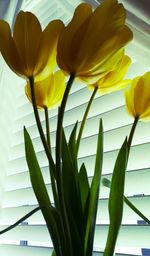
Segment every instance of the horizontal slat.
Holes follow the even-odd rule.
[[[133,122],[133,118],[132,118],[128,115],[126,110],[124,106],[122,106],[115,109],[106,112],[102,114],[95,114],[93,117],[91,112],[90,110],[89,114],[83,133],[83,137],[91,136],[92,135],[97,132],[98,123],[100,118],[102,118],[104,126],[104,131],[106,131],[130,124]],[[65,131],[66,131],[66,135],[69,134],[72,129],[74,125],[75,117],[77,118],[79,123],[78,126],[79,126],[81,121],[83,117],[84,109],[85,111],[86,104],[84,104],[78,108],[73,110],[72,116],[71,118],[71,114],[69,115],[64,123]],[[12,150],[16,151],[13,149],[15,146],[19,146],[19,144],[23,143],[23,129],[21,129],[21,130],[14,133],[13,132],[13,137]],[[32,126],[28,127],[28,132],[29,132],[32,139],[37,139],[38,136],[39,138],[39,134],[36,126],[35,124]],[[52,139],[53,140],[55,134],[56,126],[56,121],[57,123],[56,117],[49,119]],[[42,125],[44,130],[45,130],[45,121],[42,121]]]
[[[69,104],[74,105],[75,103],[73,99],[76,98],[76,106],[80,105],[78,104],[82,104],[87,101],[84,100],[86,99],[88,100],[87,96],[89,94],[90,96],[90,93],[87,92],[90,90],[87,90],[86,86],[87,85],[82,82],[77,80],[75,80],[73,86],[72,86],[68,101],[68,106],[70,110]],[[29,114],[31,112],[31,108],[29,109],[28,110],[29,106],[27,97],[26,97],[24,92],[24,88],[22,85],[22,90],[19,91],[23,93],[18,97],[17,104],[17,113],[18,117],[25,112],[25,115]],[[144,73],[147,69],[148,72],[148,67],[147,67],[142,63],[134,62],[130,67],[125,77],[127,78],[131,78],[131,79],[137,75]],[[80,91],[81,95],[80,100],[78,98],[78,94]],[[85,97],[81,97],[83,96],[81,92],[82,92],[82,88],[83,89]],[[52,110],[52,112],[54,111],[56,110]],[[116,93],[118,93],[117,91]],[[25,82],[24,83],[25,85]],[[105,96],[106,98],[106,95]],[[56,112],[55,113],[56,115]]]
[[[29,104],[30,106],[28,98],[26,97],[23,85],[25,85],[25,83],[26,82],[22,83],[22,90],[20,90],[20,94],[18,95],[17,104],[17,110],[19,110],[19,113],[17,113],[17,115],[19,114],[20,116],[21,112],[25,110],[27,106],[28,108]],[[76,81],[75,80],[74,85],[71,89],[70,94],[74,93],[81,89],[85,87],[85,84],[82,83],[78,81]],[[53,112],[54,110],[55,109],[50,110]]]
[[[150,186],[149,188],[150,173],[149,169],[145,170],[137,171],[133,172],[129,172],[126,174],[125,187],[125,195],[127,196],[131,196],[142,195],[140,196],[146,195],[150,195]],[[22,188],[14,190],[14,188],[12,188],[12,190],[5,192],[4,197],[4,205],[5,207],[10,206],[18,206],[22,205],[27,204],[27,205],[36,204],[36,200],[31,187],[30,182],[28,179],[28,187],[26,188]],[[101,185],[100,194],[100,198],[108,198],[109,196],[109,189]],[[47,188],[50,194],[50,198],[52,199],[51,186],[47,184]],[[106,177],[110,178],[109,176]]]
[[[150,149],[150,143],[145,143],[145,144],[133,146],[131,149],[128,166],[128,170],[141,169],[150,167],[149,155]],[[91,148],[87,151],[82,152],[82,155],[80,152],[79,161],[79,166],[84,162],[87,168],[89,176],[91,176],[93,172],[94,168],[95,157],[94,153],[96,149],[96,144],[94,149],[93,147],[93,152],[91,152]],[[118,151],[119,150],[112,150],[114,151],[109,151],[104,153],[103,172],[103,174],[107,174],[112,172],[116,157],[117,157]],[[26,162],[24,157],[20,157],[9,162],[8,167],[8,174],[13,174],[25,171],[27,170],[27,167]],[[40,166],[43,167],[47,165],[47,162],[45,154],[42,150],[41,152],[37,152],[37,156]],[[53,152],[53,157],[54,155],[54,150]]]
[[[122,225],[120,231],[119,236],[117,242],[117,246],[120,247],[124,247],[127,245],[132,248],[133,247],[141,248],[146,247],[144,248],[149,248],[149,244],[150,230],[150,226],[148,225]],[[1,235],[1,240],[5,239],[18,240],[27,240],[45,242],[50,242],[50,239],[48,231],[46,226],[44,225],[21,225],[8,232]],[[104,248],[105,242],[106,244],[106,240],[108,229],[108,225],[97,225],[96,228],[95,232],[94,247],[99,248]]]
[[[24,206],[3,208],[1,209],[0,220],[0,224],[3,225],[8,225],[12,224],[25,215],[37,207],[37,205],[28,205]],[[148,207],[146,206],[150,204],[150,196],[142,197],[144,196],[138,196],[136,197],[130,197],[128,198],[138,209],[142,211],[142,212],[146,217],[150,219],[150,212]],[[102,224],[104,223],[107,224],[109,223],[108,206],[108,199],[99,199],[98,208],[97,219],[97,223]],[[122,223],[125,224],[133,224],[137,223],[137,220],[141,220],[141,218],[125,204],[124,205],[124,210]],[[44,220],[40,210],[26,220],[28,223],[33,224],[43,224]]]
[[[116,246],[116,250],[117,250],[117,246],[128,247],[145,248],[149,248],[150,244],[149,245],[150,230],[150,226],[148,225],[139,226],[133,225],[123,225],[120,230]],[[106,239],[108,230],[108,226],[104,225],[101,225],[96,227],[96,232],[95,239],[94,243],[96,247],[100,247],[104,248],[105,242],[106,244]]]
[[[149,168],[150,164],[149,157],[150,144],[149,143],[141,145],[135,146],[134,146],[131,148],[129,160],[128,165],[128,170],[134,170],[138,169]],[[112,172],[114,165],[118,153],[118,150],[113,151],[104,153],[103,166],[103,174],[107,174]],[[80,165],[84,162],[86,167],[88,171],[89,176],[92,176],[93,174],[95,159],[95,155],[87,156],[86,156],[79,159],[79,165]]]
[[[130,196],[138,194],[150,195],[149,181],[150,177],[150,169],[142,169],[144,170],[134,171],[128,171],[126,174],[125,193],[128,196]],[[21,193],[21,191],[28,190],[32,189],[31,188],[30,180],[29,175],[24,176],[24,180],[22,174],[20,177],[20,184],[15,184],[15,178],[14,181],[14,185],[10,187],[11,186],[5,188],[8,190],[5,192],[5,196],[6,196],[12,193]],[[102,198],[106,198],[108,197],[107,188],[101,188],[104,190],[101,190],[101,196]],[[49,182],[49,173],[47,172],[44,176],[46,184],[50,183]],[[110,178],[110,176],[108,174],[107,176],[103,175],[103,177],[105,177]],[[16,181],[18,181],[17,178]],[[138,191],[137,189],[138,186]],[[25,180],[25,184],[24,182]]]
[[[72,108],[79,107],[79,105],[83,105],[84,103],[88,102],[90,97],[91,93],[86,87],[85,85],[83,88],[83,84],[79,85],[79,81],[76,85],[76,82],[73,87],[73,92],[69,97],[67,105],[66,110],[71,110]],[[26,103],[25,105],[23,104],[21,109],[19,102],[18,105],[19,109],[17,111],[18,118],[19,118],[15,125],[14,130],[22,130],[23,125],[26,124],[26,126],[30,126],[34,124],[35,123],[33,115],[31,114],[32,110],[32,109],[25,95],[23,95],[20,100],[21,104],[25,101]],[[101,102],[99,102],[100,106],[96,107],[96,114],[102,113],[109,110],[115,108],[124,104],[124,100],[123,93],[121,90],[120,92],[116,92],[112,94],[104,95],[103,97],[99,97],[101,98]],[[145,66],[138,63],[133,63],[130,68],[126,76],[126,77],[131,78],[135,77],[135,75],[140,75],[138,74],[146,71],[146,67]],[[54,110],[50,111],[50,115],[51,117],[57,115],[57,112],[55,108]],[[94,109],[94,106],[92,106],[92,109]],[[23,114],[24,112],[25,110],[25,115]],[[98,97],[98,94],[95,96]],[[77,91],[74,90],[76,89]],[[108,108],[109,105],[109,109]]]
[[[64,125],[68,125],[72,123],[75,123],[77,119],[81,119],[83,115],[84,111],[83,104],[87,103],[88,102],[92,92],[87,89],[88,88],[83,88],[77,92],[70,95],[66,109],[64,121]],[[99,96],[99,94],[97,94],[95,100],[94,100],[90,111],[89,116],[97,115],[116,108],[120,106],[124,105],[124,98],[123,93],[124,92],[120,91],[112,94],[108,94],[103,96]],[[28,115],[20,117],[17,121],[16,119],[14,130],[17,131],[22,130],[23,125],[30,126],[31,126],[35,124],[35,119],[33,113],[29,113]],[[45,119],[43,114],[42,116],[43,111],[39,111],[41,114],[41,120]],[[76,116],[72,115],[72,114],[75,111]],[[57,114],[57,110],[55,109],[56,114]],[[55,118],[56,120],[56,116],[55,114]]]
[[[97,218],[97,223],[102,224],[109,224],[109,220],[108,205],[108,200],[106,199],[101,199],[100,201],[99,199]],[[146,197],[129,197],[128,199],[148,218],[150,219],[150,214],[149,210],[147,206],[148,205],[150,204],[150,197],[148,196]],[[122,224],[137,224],[138,219],[139,220],[142,220],[133,210],[124,203],[124,208],[123,215]]]
[[[114,150],[120,148],[126,136],[128,136],[130,132],[132,125],[126,125],[122,127],[116,128],[116,129],[111,127],[111,122],[110,120],[109,127],[105,124],[105,119],[103,119],[104,125],[104,127],[106,131],[104,134],[104,152]],[[97,137],[98,128],[99,124],[99,119],[100,117],[90,119],[87,123],[86,128],[83,135],[79,155],[80,156],[86,155],[87,148],[89,148],[91,154],[94,154],[96,149]],[[150,142],[150,136],[149,132],[150,128],[150,123],[147,123],[139,122],[134,136],[132,145],[135,145]],[[20,144],[12,147],[10,153],[10,161],[16,158],[18,158],[24,156],[24,141]],[[36,152],[41,151],[43,148],[41,140],[38,136],[37,138],[33,139],[32,139],[34,146]],[[53,147],[55,146],[56,134],[54,131],[51,135],[51,146]],[[73,128],[73,126],[70,127],[70,126],[65,129],[65,133],[67,138],[68,139]]]
[[[51,248],[47,248],[30,246],[22,246],[12,245],[6,244],[8,245],[0,245],[0,255],[3,256],[21,256],[19,255],[24,256],[32,256],[34,255],[39,256],[43,255],[41,256],[50,256],[52,252],[52,250]]]
[[[71,93],[69,96],[67,103],[66,110],[67,110],[71,109],[88,101],[89,98],[91,94],[91,90],[90,92],[84,85],[84,87]],[[16,117],[16,121],[22,118],[22,119],[26,119],[26,117],[30,116],[32,112],[33,112],[31,103],[30,103],[25,95],[24,94],[26,104],[25,104],[18,108],[18,109]],[[52,116],[57,115],[57,111],[55,109],[51,111]],[[75,99],[78,98],[77,102],[75,102]],[[79,96],[81,93],[81,98],[79,98]],[[97,93],[97,97],[99,96]]]
[[[141,194],[146,193],[144,194],[150,195],[149,183],[148,182],[150,179],[150,169],[148,168],[144,169],[143,169],[128,171],[126,173],[126,193],[129,195],[133,195],[139,192]],[[5,185],[5,191],[10,191],[19,189],[24,188],[30,187],[31,186],[29,172],[27,171],[25,172],[16,174],[8,176]],[[42,168],[42,173],[46,184],[49,184],[49,171],[48,167],[44,167],[46,168]],[[104,175],[102,176],[110,179],[110,175]],[[138,190],[137,192],[137,188],[138,186]]]
[[[52,249],[47,247],[43,247],[37,246],[39,247],[31,246],[22,246],[12,245],[6,244],[8,245],[0,245],[0,251],[1,255],[5,255],[18,256],[34,256],[32,255],[41,256],[50,256],[51,252],[52,254]],[[136,254],[128,254],[116,253],[116,256],[137,256],[142,254],[134,255]],[[93,256],[103,256],[103,254],[102,252],[94,251],[93,254]]]
[[[134,197],[130,199],[132,200],[136,200],[138,205],[137,205],[145,215],[149,218],[150,218],[150,212],[148,211],[147,204],[150,202],[149,197],[145,197],[145,195],[150,195],[150,190],[149,186],[150,174],[149,169],[145,170],[129,172],[126,175],[125,191],[125,195],[127,196]],[[23,188],[6,192],[5,192],[4,196],[4,200],[3,207],[12,207],[26,205],[32,205],[37,203],[36,199],[31,187],[27,187],[29,188]],[[100,194],[100,198],[104,199],[109,197],[109,189],[101,185]],[[104,213],[102,219],[104,221],[108,222],[108,217],[106,213],[107,211],[106,204],[107,206],[106,200],[104,204],[105,206],[104,208],[103,206]],[[125,214],[125,218],[124,221],[128,221],[133,220],[132,216]],[[47,184],[47,188],[49,192],[51,200],[53,201],[52,197],[51,186]],[[6,215],[5,214],[3,215],[3,211],[1,217]],[[111,178],[108,174],[107,178]],[[5,209],[4,212],[5,213]]]

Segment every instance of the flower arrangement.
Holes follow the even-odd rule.
[[[78,166],[78,154],[83,131],[87,116],[96,93],[104,94],[123,89],[130,85],[125,91],[125,99],[128,112],[135,118],[129,137],[125,139],[119,152],[115,163],[111,181],[103,178],[103,184],[110,188],[109,209],[110,223],[104,256],[112,256],[113,254],[122,219],[124,201],[150,225],[150,221],[124,196],[125,173],[127,166],[132,140],[136,126],[139,120],[149,120],[150,116],[149,94],[150,72],[131,80],[124,77],[132,61],[125,53],[125,46],[131,41],[133,36],[132,32],[125,24],[126,13],[124,7],[115,0],[106,0],[93,11],[91,5],[83,3],[77,7],[70,22],[66,27],[61,20],[54,20],[42,31],[40,23],[32,13],[21,11],[17,17],[12,35],[8,24],[4,21],[0,20],[0,50],[5,61],[14,72],[26,80],[25,93],[32,104],[37,125],[41,139],[49,164],[49,168],[54,204],[50,200],[30,136],[26,128],[24,127],[25,152],[32,186],[39,205],[38,207],[11,226],[0,232],[1,234],[13,228],[21,222],[39,210],[41,210],[54,246],[53,256],[92,256],[98,202],[103,160],[103,125],[101,119],[98,134],[94,174],[90,185],[85,164]],[[67,100],[75,78],[83,81],[92,92],[91,97],[89,101],[80,126],[76,122],[67,142],[63,125],[63,121]],[[57,122],[55,157],[52,157],[48,111],[60,103]],[[39,110],[45,112],[46,136],[43,130],[39,116]],[[59,70],[55,70],[56,64]]]

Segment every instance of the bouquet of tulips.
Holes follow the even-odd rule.
[[[51,202],[29,133],[24,127],[25,153],[30,175],[31,183],[39,206],[19,220],[15,224],[0,232],[1,234],[9,230],[37,211],[41,210],[54,246],[53,256],[92,256],[95,227],[103,160],[103,125],[101,119],[99,124],[94,174],[90,185],[87,170],[84,162],[79,168],[78,159],[78,154],[83,131],[87,116],[96,93],[104,94],[123,89],[131,84],[125,92],[126,103],[128,112],[135,118],[129,137],[125,139],[119,152],[115,163],[111,181],[104,179],[102,184],[110,188],[109,207],[110,222],[107,240],[103,256],[109,256],[113,255],[122,218],[124,201],[138,214],[149,223],[148,219],[124,196],[125,173],[127,166],[132,139],[138,120],[145,120],[150,118],[149,92],[150,72],[132,80],[123,79],[132,60],[126,55],[124,49],[126,45],[133,37],[132,31],[125,24],[125,8],[115,0],[104,0],[104,2],[93,11],[90,4],[82,3],[76,9],[72,19],[66,27],[61,20],[52,20],[42,32],[40,23],[32,13],[21,11],[17,17],[12,35],[8,24],[4,21],[0,20],[0,50],[9,67],[18,75],[26,79],[25,92],[30,102],[32,103],[37,126],[49,165],[49,170],[54,203]],[[75,124],[68,140],[67,141],[63,125],[64,113],[69,94],[75,78],[85,83],[92,92],[80,126],[75,119]],[[48,111],[59,104],[56,135],[55,157],[52,157]],[[43,130],[39,116],[39,110],[45,111],[46,134]]]

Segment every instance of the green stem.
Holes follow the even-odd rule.
[[[124,196],[124,202],[137,214],[145,221],[149,224],[150,224],[150,220],[140,211],[128,200],[128,198]],[[102,182],[104,186],[110,189],[111,183],[109,179],[105,178],[103,178]]]
[[[0,234],[2,234],[14,228],[24,221],[25,220],[35,213],[42,208],[38,207],[34,209],[30,212],[24,216],[16,222],[8,227],[0,231]]]
[[[135,130],[139,119],[138,115],[137,117],[135,117],[131,130],[129,136],[127,144],[128,142],[128,149],[130,152],[130,149],[133,137]],[[128,154],[129,156],[129,151]]]
[[[124,195],[124,202],[136,213],[146,222],[150,225],[150,220],[146,217],[144,216],[142,212],[137,209]]]
[[[88,103],[87,107],[84,114],[81,124],[78,136],[76,146],[76,151],[78,155],[78,152],[79,148],[82,135],[84,127],[87,117],[89,111],[95,95],[98,89],[98,87],[95,87],[95,88]]]
[[[71,256],[72,254],[71,237],[69,225],[67,215],[64,197],[63,187],[62,180],[61,164],[61,160],[62,140],[62,131],[63,119],[66,105],[70,90],[74,80],[75,76],[72,74],[69,79],[67,84],[66,88],[61,104],[58,115],[57,129],[56,134],[56,179],[59,202],[61,210],[62,223],[64,227],[65,237],[66,241],[66,245],[68,248],[67,254]]]
[[[75,76],[72,74],[69,79],[67,84],[66,88],[61,104],[58,115],[57,129],[56,136],[56,163],[57,169],[56,171],[58,176],[58,178],[61,172],[61,153],[62,137],[62,128],[64,113],[68,97],[70,90],[74,80]]]
[[[37,108],[35,95],[34,88],[34,78],[32,77],[29,78],[30,85],[31,95],[33,107],[35,117],[37,125],[41,139],[48,159],[53,171],[54,174],[55,172],[55,165],[50,151],[47,143],[45,137],[41,123],[39,116],[39,114]]]
[[[104,256],[109,256],[114,254],[115,247],[117,239],[119,229],[121,225],[121,219],[119,224],[118,222],[118,224],[117,231],[114,237],[114,234],[112,234],[112,230],[110,225],[109,228],[107,239],[106,245],[104,253]],[[127,167],[131,145],[134,133],[139,119],[139,117],[135,117],[131,130],[129,136],[127,143],[128,148],[126,167]],[[124,199],[123,197],[122,199]],[[121,218],[122,220],[122,217]],[[111,226],[111,223],[110,224]]]
[[[45,116],[46,130],[47,143],[49,148],[50,153],[51,151],[51,147],[50,132],[49,118],[48,115],[48,109],[45,105],[44,110]]]
[[[47,143],[49,148],[50,154],[51,152],[51,148],[50,133],[50,129],[49,120],[48,113],[48,109],[45,105],[44,109],[45,115],[46,131]],[[57,194],[55,181],[53,171],[52,173],[50,162],[49,164],[50,180],[51,180],[52,188],[54,199],[55,204],[57,209],[58,209],[59,205],[58,207],[58,199]]]

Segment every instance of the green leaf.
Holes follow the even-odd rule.
[[[43,177],[41,173],[40,167],[37,160],[30,136],[27,131],[25,127],[24,126],[24,131],[25,149],[26,159],[28,166],[30,174],[30,177],[33,189],[37,199],[42,212],[44,217],[49,231],[54,245],[55,250],[57,255],[61,255],[60,244],[59,234],[53,213],[53,208],[51,205],[50,201],[44,182]]]
[[[106,178],[103,178],[102,181],[103,186],[106,186],[104,187],[110,188],[111,184],[110,180]]]
[[[85,209],[88,197],[89,197],[89,193],[90,191],[88,179],[86,168],[84,164],[85,163],[83,163],[80,169],[78,177],[79,181],[80,192],[81,196],[82,210],[84,215],[84,213]]]
[[[84,246],[85,244],[84,253],[85,251],[84,255],[88,256],[92,256],[93,246],[94,234],[95,230],[96,218],[97,210],[99,195],[99,191],[101,176],[102,169],[103,153],[103,129],[102,120],[100,120],[99,130],[98,137],[97,147],[96,158],[94,175],[91,186],[90,193],[89,203],[88,212],[87,226],[86,229],[85,241]]]
[[[53,251],[51,255],[52,256],[56,256],[56,254],[54,250]]]
[[[124,202],[137,214],[146,222],[149,224],[150,224],[150,221],[138,208],[133,204],[131,202],[128,198],[124,196]],[[103,181],[102,180],[104,186],[110,188],[110,186],[111,182],[106,178],[104,178]]]
[[[81,200],[78,181],[78,173],[76,167],[75,165],[74,167],[73,161],[69,147],[67,143],[65,135],[63,130],[62,135],[62,172],[63,188],[66,207],[67,210],[70,229],[72,242],[73,250],[74,251],[78,250],[78,256],[83,255],[82,249],[81,245],[83,244],[83,222],[82,209]]]
[[[64,130],[62,130],[62,176],[64,184],[64,190],[66,197],[70,198],[69,197],[71,196],[70,193],[72,190],[72,193],[77,193],[77,174],[75,169],[73,163],[71,155],[68,144],[67,143],[65,135]]]
[[[68,145],[70,150],[71,155],[75,155],[76,157],[76,135],[77,129],[78,121],[77,121],[72,131],[70,136]]]
[[[136,207],[129,201],[131,200],[128,200],[128,198],[124,196],[124,202],[137,214],[146,222],[150,225],[150,220]]]
[[[127,138],[126,138],[118,154],[113,173],[112,178],[110,190],[109,203],[109,210],[110,222],[107,240],[106,247],[104,252],[104,256],[108,256],[113,255],[117,238],[121,223],[122,220],[123,208],[124,192],[125,174],[127,163],[128,150],[127,143]]]
[[[85,163],[83,163],[80,169],[78,177],[80,190],[81,201],[82,207],[83,223],[83,236],[85,239],[86,228],[87,224],[88,212],[89,200],[90,194],[90,190],[88,178],[86,168],[84,164]]]
[[[76,134],[78,122],[77,121],[71,133],[68,144],[69,149],[72,160],[72,162],[74,166],[76,171],[76,176],[78,172],[77,167],[77,158],[76,143]]]

